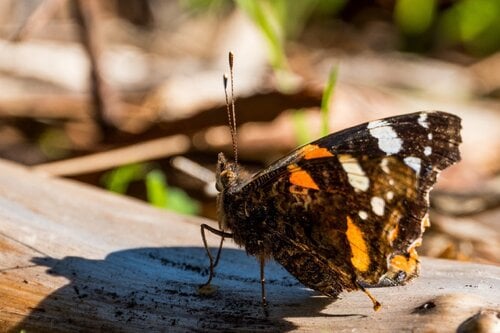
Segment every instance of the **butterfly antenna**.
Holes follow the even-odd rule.
[[[231,52],[229,52],[230,81],[231,85],[231,108],[229,108],[227,89],[227,77],[225,76],[224,82],[225,88],[227,109],[231,132],[233,149],[234,155],[234,159],[236,167],[238,163],[237,138],[237,132],[235,110],[234,87],[234,54]]]
[[[228,82],[228,78],[226,74],[224,74],[223,77],[223,81],[225,97],[226,106],[228,122],[232,140],[234,143],[233,125],[232,127],[233,122],[232,120],[231,109],[228,96],[227,87]]]

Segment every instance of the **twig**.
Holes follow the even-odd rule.
[[[25,95],[21,97],[16,97],[5,99],[0,99],[0,119],[5,120],[23,118],[39,118],[61,120],[79,120],[90,116],[88,108],[88,98],[83,95],[41,94],[36,95]]]
[[[163,157],[184,153],[190,148],[190,142],[187,136],[181,135],[177,135],[169,137],[158,139],[126,147],[76,158],[38,165],[31,168],[33,171],[41,172],[55,176],[70,176],[83,174],[105,170],[127,164],[147,161]]]
[[[76,17],[81,27],[80,32],[83,45],[88,54],[91,66],[91,86],[93,102],[95,109],[95,118],[103,133],[114,126],[118,118],[119,108],[119,101],[116,92],[107,84],[103,78],[102,63],[100,59],[103,44],[101,37],[99,17],[99,3],[95,0],[77,0],[76,5],[77,13]]]

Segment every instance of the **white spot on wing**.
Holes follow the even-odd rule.
[[[370,129],[374,128],[381,127],[389,126],[389,123],[387,121],[383,120],[377,120],[368,123],[367,128]]]
[[[417,157],[411,156],[404,158],[404,163],[414,170],[418,176],[419,173],[420,175],[421,163],[421,159]]]
[[[369,130],[370,134],[378,140],[378,145],[379,149],[383,151],[387,154],[395,154],[401,151],[402,145],[402,141],[392,127],[385,121],[381,120],[379,120],[368,123],[367,127]]]
[[[428,128],[427,115],[427,113],[421,113],[419,116],[418,121],[419,125],[425,128]]]
[[[367,212],[363,211],[359,211],[358,214],[361,219],[366,220],[368,216]]]
[[[382,198],[374,196],[374,197],[371,198],[371,204],[372,210],[375,214],[379,216],[383,216],[384,214],[385,206],[385,202]]]
[[[365,191],[369,188],[369,182],[370,184],[368,177],[359,175],[352,174],[348,174],[348,180],[352,187],[358,190]]]
[[[381,168],[385,173],[389,174],[390,172],[390,170],[388,166],[388,160],[389,159],[386,158],[382,159],[382,160],[380,164]]]
[[[428,133],[428,139],[431,140],[433,139],[433,134],[432,133]]]
[[[432,148],[428,146],[427,145],[424,149],[424,154],[427,156],[431,155],[432,151]]]
[[[349,155],[344,155],[339,157],[340,162],[342,167],[347,174],[350,185],[355,189],[363,191],[367,191],[369,187],[370,181],[356,159]]]
[[[391,191],[388,191],[386,194],[387,201],[388,199],[389,201],[393,199],[394,195],[395,194]]]

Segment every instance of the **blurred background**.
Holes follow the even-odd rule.
[[[2,0],[0,6],[0,158],[13,161],[49,175],[68,178],[146,201],[155,206],[183,213],[215,218],[214,170],[218,151],[232,156],[231,139],[227,120],[222,75],[228,72],[228,51],[235,53],[234,79],[240,163],[252,171],[259,170],[296,147],[323,135],[361,122],[398,114],[437,109],[457,114],[463,119],[462,162],[442,173],[439,184],[431,194],[431,227],[419,252],[428,256],[500,264],[500,2],[496,0],[379,0],[375,1],[321,0],[296,1],[274,0],[179,0],[175,1],[145,0],[111,1],[83,0]]]

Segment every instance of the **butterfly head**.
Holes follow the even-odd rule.
[[[219,153],[216,171],[216,187],[219,192],[223,192],[226,189],[236,185],[238,178],[237,172],[237,168],[236,164],[227,160],[223,153]]]

